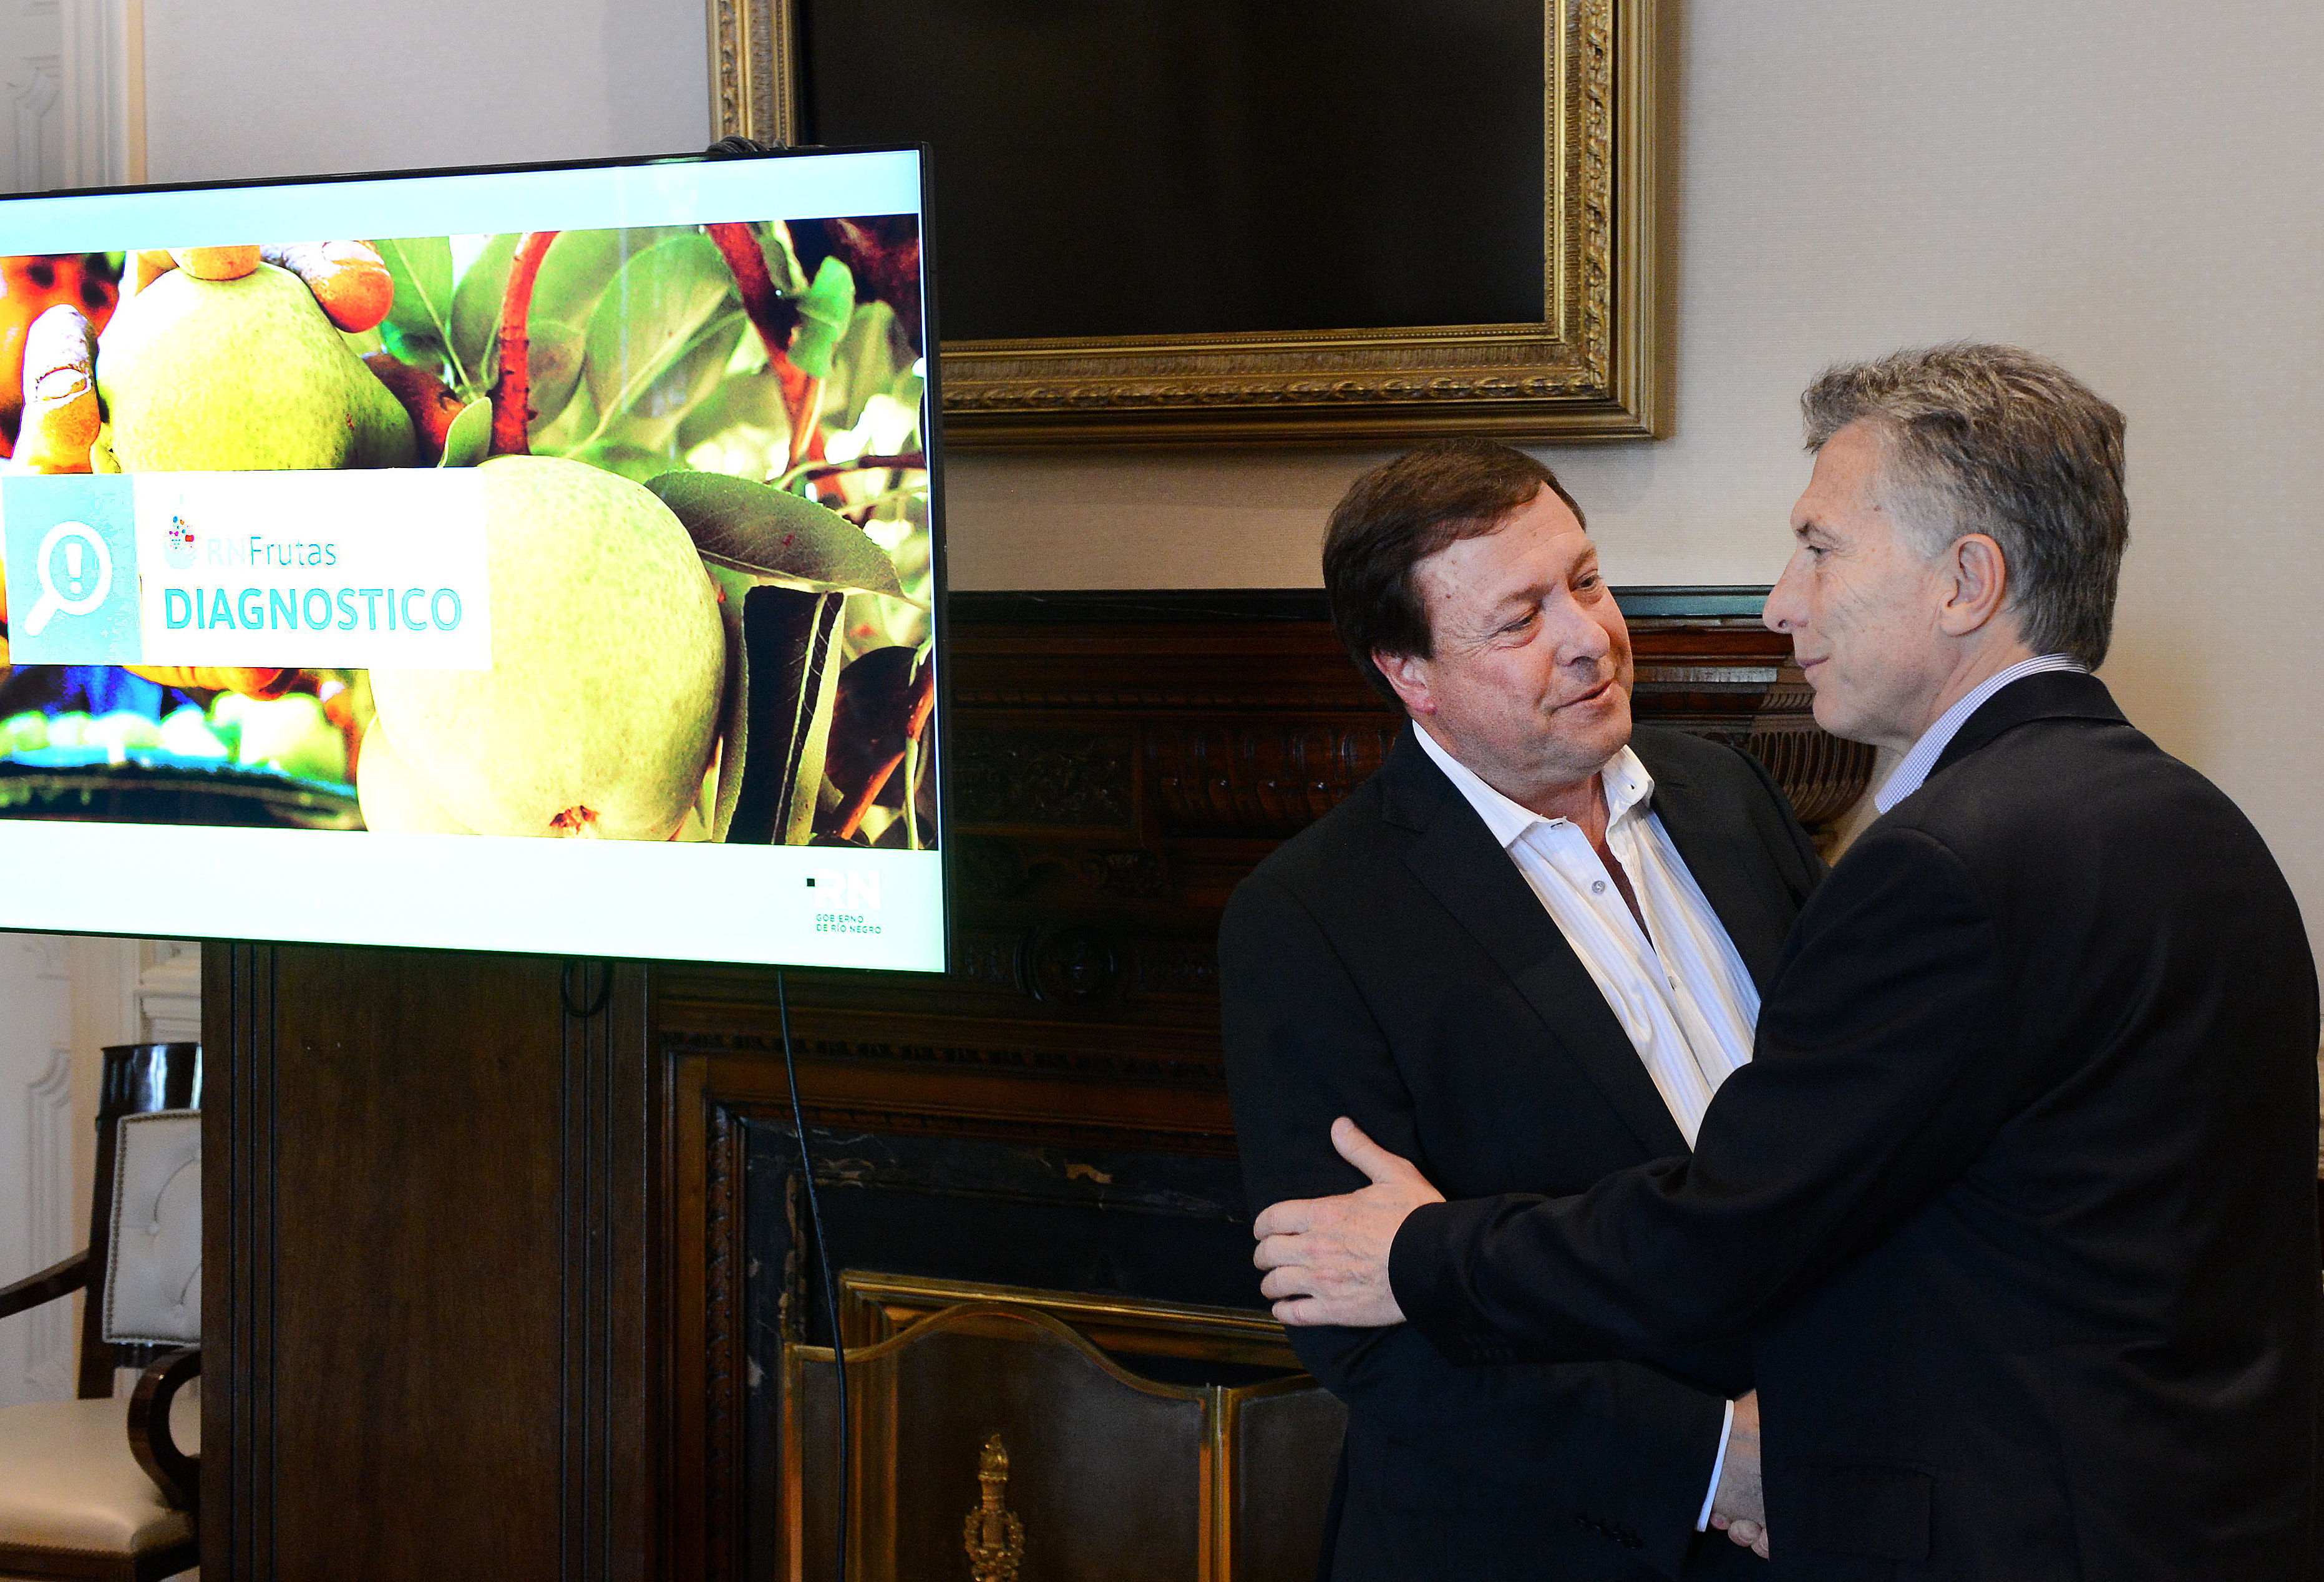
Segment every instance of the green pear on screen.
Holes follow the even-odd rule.
[[[725,637],[715,591],[687,531],[669,508],[641,485],[580,462],[514,455],[479,467],[489,567],[490,670],[372,670],[377,720],[392,732],[395,755],[448,815],[482,834],[664,839],[677,831],[698,794],[713,745],[724,678]],[[358,776],[371,772],[367,748]]]
[[[364,735],[357,766],[358,800],[365,828],[377,832],[439,834],[472,834],[475,832],[444,810],[421,781],[399,755],[384,726],[375,718]]]
[[[112,457],[124,471],[325,469],[410,465],[416,456],[410,421],[403,407],[353,352],[297,275],[263,264],[254,273],[231,281],[203,281],[176,269],[124,301],[99,338],[96,368]]]

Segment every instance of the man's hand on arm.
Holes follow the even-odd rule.
[[[1260,1287],[1278,1320],[1289,1325],[1327,1325],[1374,1328],[1405,1320],[1388,1283],[1388,1258],[1397,1231],[1409,1214],[1421,1205],[1445,1200],[1411,1163],[1378,1145],[1344,1115],[1332,1124],[1332,1140],[1338,1153],[1367,1176],[1373,1184],[1346,1196],[1276,1203],[1259,1217],[1253,1227],[1259,1243],[1253,1262],[1267,1273]]]
[[[1736,1401],[1713,1498],[1711,1526],[1723,1531],[1738,1545],[1748,1548],[1764,1559],[1769,1556],[1761,1477],[1761,1456],[1758,1413],[1755,1391]]]

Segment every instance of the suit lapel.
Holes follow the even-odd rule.
[[[1655,761],[1650,742],[1632,742],[1655,780],[1653,810],[1726,930],[1763,996],[1766,992],[1792,922],[1775,902],[1782,889],[1764,871],[1764,848],[1759,841],[1722,819],[1720,800],[1703,796],[1674,771]],[[1754,859],[1760,861],[1762,872],[1752,872]]]
[[[1483,956],[1506,975],[1541,1022],[1545,1043],[1563,1050],[1600,1092],[1651,1158],[1687,1152],[1683,1134],[1602,993],[1505,851],[1499,847],[1473,810],[1412,740],[1408,725],[1385,767],[1389,780],[1382,816],[1417,836],[1404,856],[1406,865],[1468,932]]]
[[[1966,719],[1929,771],[1930,779],[2019,725],[2047,718],[2080,718],[2127,724],[2104,683],[2084,671],[2047,671],[2027,676],[2004,686]]]

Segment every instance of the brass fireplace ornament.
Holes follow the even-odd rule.
[[[988,1439],[980,1454],[979,1480],[982,1486],[981,1503],[965,1519],[964,1543],[970,1561],[973,1582],[1017,1582],[1024,1549],[1024,1533],[1021,1520],[1005,1506],[1009,1461],[1007,1448],[998,1432]]]

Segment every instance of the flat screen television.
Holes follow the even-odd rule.
[[[0,200],[0,488],[8,663],[0,688],[0,928],[457,948],[630,958],[942,970],[945,944],[936,699],[944,557],[921,152],[890,148],[647,160],[36,195]]]

